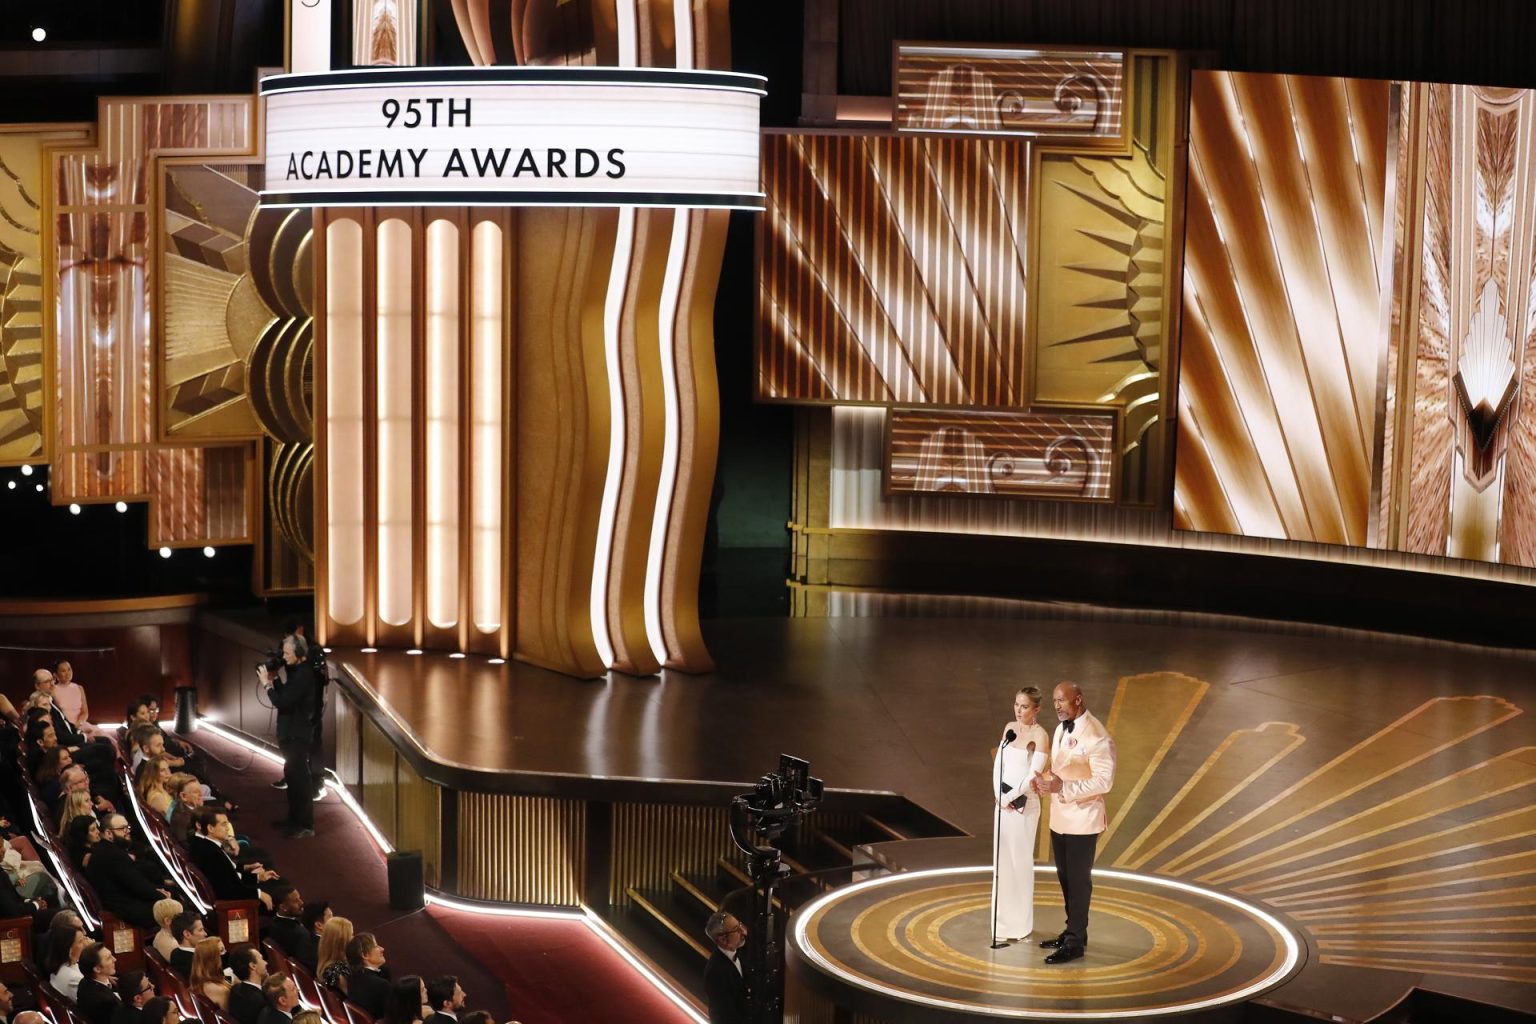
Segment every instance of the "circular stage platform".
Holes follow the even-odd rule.
[[[834,890],[798,911],[789,930],[790,969],[800,983],[831,1002],[886,1021],[1024,1020],[1221,1019],[1222,1013],[1282,983],[1302,965],[1305,946],[1276,916],[1226,894],[1172,879],[1112,870],[1095,870],[1088,951],[1084,958],[1066,965],[1046,966],[1038,942],[1057,933],[1065,914],[1053,867],[1036,866],[1036,930],[1031,940],[990,950],[990,867],[943,868],[887,875]]]

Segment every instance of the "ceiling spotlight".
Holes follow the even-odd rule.
[[[505,664],[505,659],[498,657],[488,659],[488,663],[494,665],[500,665]]]
[[[33,475],[34,471],[34,467],[29,464],[24,464],[20,467],[22,475],[27,476]]]
[[[423,654],[423,650],[415,648],[411,648],[406,650],[405,654],[412,656],[419,656]]]
[[[80,515],[82,510],[80,505],[76,503],[71,503],[69,506],[69,513],[77,516]]]
[[[206,558],[213,558],[215,554],[215,549],[211,546],[205,546],[203,549],[203,553]]]
[[[40,43],[45,41],[47,37],[47,29],[41,26],[37,26],[32,29],[31,34],[31,38],[36,42]]]
[[[164,559],[169,559],[172,554],[172,548],[161,546],[158,551],[159,555]]]
[[[44,485],[41,483],[37,483],[35,487],[36,492],[41,493],[44,491]]]
[[[322,651],[327,654],[332,653],[332,647],[322,647]]]
[[[123,501],[117,501],[115,504],[116,511],[120,513],[126,513],[128,509],[127,503]]]
[[[449,654],[449,659],[463,659],[467,656],[462,652],[453,652]]]
[[[377,653],[377,648],[369,646],[360,648],[361,653],[369,653],[367,654]]]

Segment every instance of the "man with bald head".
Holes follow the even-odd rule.
[[[1088,711],[1080,687],[1066,680],[1054,688],[1053,704],[1059,723],[1052,742],[1050,768],[1033,780],[1036,793],[1051,795],[1050,827],[1053,858],[1066,905],[1066,928],[1056,938],[1043,941],[1040,947],[1054,950],[1044,961],[1049,964],[1065,963],[1083,957],[1086,948],[1089,907],[1092,889],[1092,870],[1098,835],[1107,828],[1105,795],[1112,788],[1115,769],[1115,744],[1100,721]]]

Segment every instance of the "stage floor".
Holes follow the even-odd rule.
[[[1528,654],[1358,634],[1273,632],[1238,620],[1176,625],[1027,607],[1014,618],[853,618],[729,621],[709,624],[708,639],[721,668],[710,676],[580,682],[524,665],[426,654],[335,652],[428,757],[472,772],[574,778],[638,778],[747,783],[774,766],[781,751],[808,758],[829,787],[897,792],[975,835],[989,835],[988,760],[1018,685],[1077,681],[1118,742],[1119,767],[1097,865],[1213,886],[1280,913],[1299,928],[1308,946],[1307,967],[1265,998],[1355,1021],[1386,1011],[1416,985],[1536,1012],[1536,724],[1525,711],[1536,699],[1536,661]]]

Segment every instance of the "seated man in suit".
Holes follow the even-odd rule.
[[[704,976],[710,1024],[745,1024],[748,1020],[748,989],[738,954],[747,937],[747,929],[736,917],[723,911],[717,911],[707,921],[705,931],[715,947],[707,963]]]
[[[189,981],[196,947],[198,943],[207,937],[206,927],[201,916],[191,911],[186,911],[176,917],[172,923],[172,932],[179,943],[169,959],[169,966],[185,981]]]
[[[261,987],[267,976],[267,967],[261,951],[254,946],[242,946],[228,955],[229,968],[237,981],[229,993],[228,1013],[239,1024],[256,1024],[266,1003]]]
[[[261,987],[267,1003],[258,1018],[258,1024],[289,1024],[299,1004],[297,989],[292,978],[282,973],[268,974]]]
[[[233,828],[225,812],[211,807],[199,807],[193,812],[194,834],[188,846],[188,851],[194,864],[207,877],[218,900],[240,900],[259,899],[267,911],[274,908],[272,897],[258,887],[259,882],[277,877],[274,872],[262,870],[248,872],[240,867],[229,854],[227,846],[232,837]]]
[[[144,971],[130,971],[118,977],[117,992],[119,1000],[111,1019],[111,1024],[142,1024],[142,1011],[145,1004],[156,997],[155,985]]]
[[[464,1010],[466,994],[460,986],[456,976],[444,975],[436,978],[427,985],[428,1001],[433,1011],[423,1024],[456,1024],[459,1016]]]
[[[302,964],[312,972],[316,970],[318,944],[313,932],[306,928],[302,920],[304,902],[298,888],[284,881],[273,885],[270,896],[275,905],[276,913],[269,929],[269,937],[286,955]]]
[[[112,814],[107,818],[101,841],[93,848],[85,873],[106,909],[131,924],[147,929],[156,928],[153,912],[154,905],[159,899],[171,897],[168,890],[154,887],[145,877],[129,851],[132,829],[124,815]]]
[[[385,951],[372,933],[362,932],[356,934],[347,944],[346,955],[351,971],[347,981],[347,999],[376,1020],[383,1016],[391,990],[390,980],[385,967]]]
[[[83,976],[77,988],[76,1005],[81,1015],[91,1024],[110,1024],[120,1000],[116,991],[115,958],[111,951],[102,943],[92,943],[81,952],[78,965]]]

